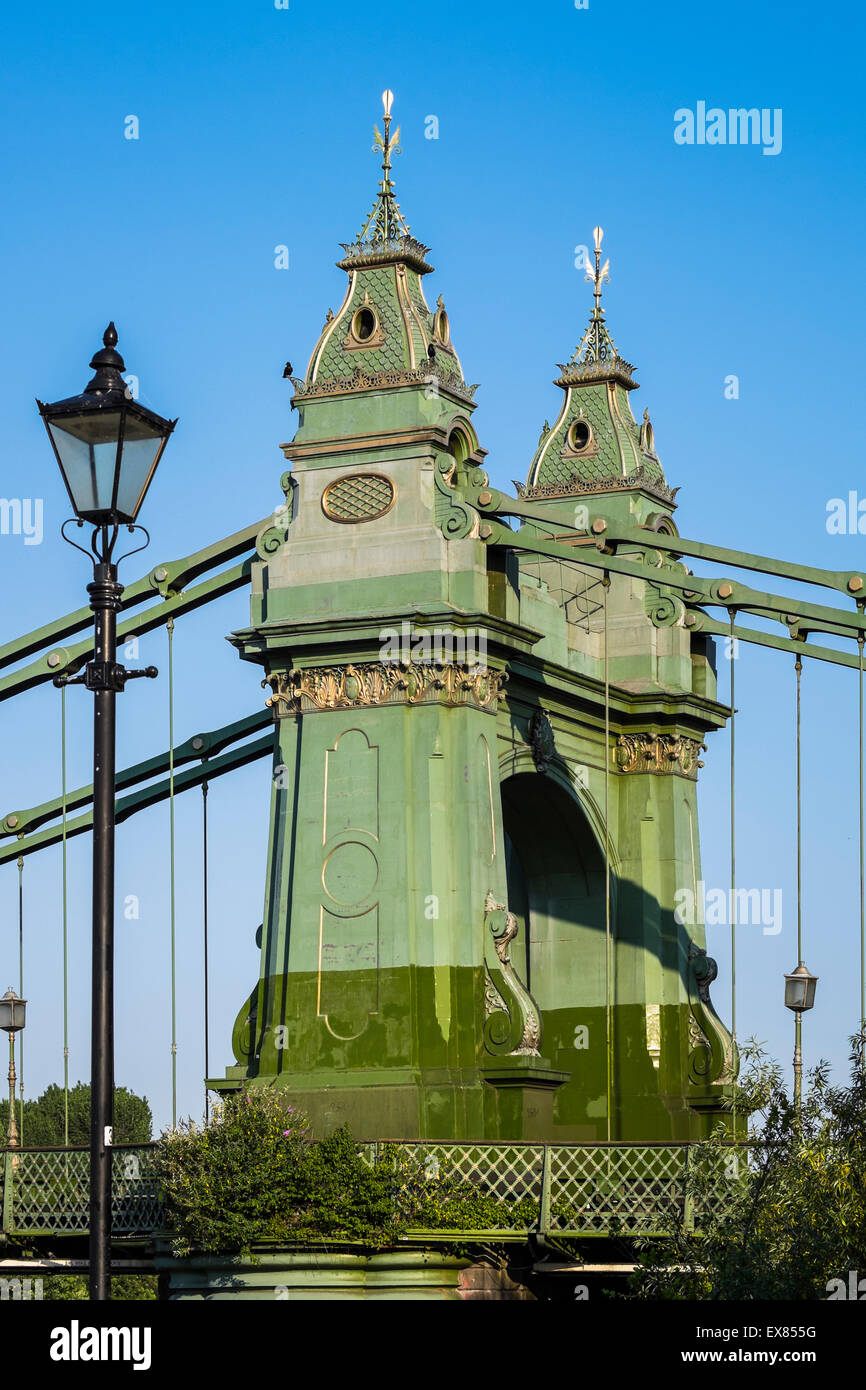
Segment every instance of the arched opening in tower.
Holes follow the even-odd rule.
[[[576,796],[552,779],[537,773],[520,773],[508,778],[501,787],[505,840],[509,907],[517,916],[521,928],[512,948],[512,958],[542,1012],[605,1006],[604,895],[604,861],[602,849]]]

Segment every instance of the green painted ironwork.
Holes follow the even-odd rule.
[[[694,541],[608,520],[595,540],[596,555],[591,546],[566,544],[536,534],[534,522],[548,524],[558,537],[569,536],[586,541],[587,533],[567,524],[562,514],[551,507],[515,499],[479,484],[480,497],[465,489],[465,501],[487,517],[515,517],[529,524],[516,533],[505,525],[486,527],[485,542],[567,560],[574,564],[649,580],[643,556],[628,559],[613,553],[618,545],[637,545],[645,552],[653,552],[670,562],[653,578],[680,591],[688,608],[691,630],[721,635],[728,630],[697,609],[698,604],[723,606],[784,623],[799,636],[786,639],[752,629],[738,629],[736,635],[743,640],[795,652],[799,649],[815,658],[857,668],[859,658],[825,648],[805,647],[801,639],[813,631],[852,638],[866,630],[861,593],[866,580],[859,571],[831,571]],[[856,602],[856,612],[805,603],[796,598],[760,593],[726,577],[708,578],[691,575],[675,562],[683,555],[839,591]]]
[[[166,624],[170,617],[189,612],[250,583],[252,559],[248,560],[179,595],[166,598],[164,602],[118,624],[117,631],[119,645],[133,636],[141,636]],[[0,679],[0,701],[52,680],[59,674],[72,674],[79,670],[93,654],[93,642],[91,638],[68,648],[55,647],[37,661]]]
[[[731,628],[729,623],[719,621],[702,612],[695,612],[692,632],[726,637],[732,634],[737,640],[803,656],[856,670],[858,666],[858,657],[843,651],[819,646],[794,638],[786,638],[737,625]]]
[[[121,602],[122,609],[126,610],[158,595],[166,599],[180,594],[192,580],[255,547],[258,536],[273,523],[273,517],[267,517],[186,557],[157,565],[144,577],[125,587]],[[76,633],[92,626],[93,614],[90,606],[77,610],[0,647],[0,668],[13,664],[46,647],[55,646]]]
[[[88,1231],[90,1154],[87,1148],[7,1149],[3,1168],[2,1231],[5,1236],[25,1236],[82,1235]],[[153,1167],[155,1145],[115,1146],[113,1152],[112,1231],[115,1236],[148,1236],[161,1226],[163,1208]]]
[[[174,748],[173,764],[175,768],[213,756],[235,742],[239,742],[253,733],[268,729],[273,721],[270,711],[264,709],[216,730],[196,734]],[[92,783],[75,790],[62,795],[32,808],[10,811],[0,819],[0,838],[13,835],[20,838],[52,820],[90,804],[93,792]],[[171,759],[167,751],[117,772],[116,787],[119,792],[168,771]]]
[[[400,1147],[432,1180],[445,1174],[507,1202],[535,1202],[538,1216],[530,1228],[459,1232],[468,1236],[521,1240],[534,1233],[581,1238],[611,1235],[642,1236],[662,1234],[678,1221],[693,1229],[697,1217],[687,1178],[693,1161],[689,1144],[635,1144],[555,1145],[516,1143],[449,1143],[409,1142]],[[79,1236],[87,1233],[89,1152],[86,1148],[6,1149],[3,1167],[2,1232],[4,1236]],[[156,1144],[116,1146],[113,1152],[112,1235],[147,1237],[164,1230],[165,1214],[154,1166]],[[385,1147],[383,1141],[358,1143],[362,1156],[371,1164]],[[412,1232],[411,1236],[453,1236],[454,1232]]]
[[[851,596],[851,581],[862,580],[866,585],[866,576],[860,571],[831,571],[701,542],[608,520],[602,533],[604,545],[631,544],[660,551],[673,558],[687,556],[738,568],[747,569],[839,591]],[[486,500],[482,502],[467,491],[466,500],[483,514],[495,516],[512,516],[525,521],[537,520],[548,523],[559,533],[573,531],[578,535],[588,534],[566,524],[562,515],[551,507],[516,499],[487,487],[481,487]],[[522,548],[525,535],[512,533],[512,541]],[[570,557],[583,562],[583,551]],[[576,496],[570,499],[575,504],[581,499]],[[792,600],[785,601],[790,606]]]
[[[784,561],[771,557],[733,550],[676,536],[654,533],[648,534],[645,528],[623,526],[615,522],[608,522],[603,535],[605,544],[627,543],[650,547],[677,558],[684,555],[715,563],[751,570],[839,591],[851,597],[850,582],[864,577],[860,571],[833,571]]]
[[[853,636],[866,629],[866,618],[861,611],[852,612],[804,603],[792,598],[758,591],[727,577],[706,578],[690,574],[683,568],[657,568],[641,562],[640,558],[627,559],[601,553],[597,548],[586,546],[579,548],[513,532],[504,525],[491,521],[489,534],[482,537],[489,543],[563,559],[607,572],[622,574],[648,582],[662,583],[680,591],[688,602],[754,612],[758,616],[784,616],[795,614],[807,624],[812,620],[831,623],[833,631],[842,630]],[[644,533],[643,545],[648,549],[657,549],[655,533]],[[728,552],[730,564],[736,565],[736,552]],[[560,525],[560,531],[570,530]]]
[[[274,748],[274,734],[270,733],[261,738],[233,749],[219,757],[207,760],[207,766],[190,767],[175,775],[174,784],[175,794],[200,785],[205,778],[212,779],[233,771],[261,758],[272,755]],[[118,825],[137,812],[167,799],[170,792],[169,779],[165,778],[116,800],[116,818]],[[64,835],[63,824],[58,824],[35,832],[10,845],[0,847],[0,864],[12,861],[18,856],[26,856],[63,841]],[[92,813],[88,812],[66,823],[65,834],[67,840],[92,830]]]

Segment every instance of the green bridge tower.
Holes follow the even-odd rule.
[[[651,547],[652,535],[676,536],[674,508],[647,411],[638,425],[629,406],[635,371],[616,351],[602,308],[602,231],[595,233],[594,308],[580,344],[555,381],[563,396],[557,422],[545,426],[520,495],[524,533],[572,545],[575,561],[521,553],[520,536],[496,545],[479,506],[489,500],[483,450],[472,423],[475,388],[466,383],[442,296],[431,311],[424,294],[428,249],[409,233],[392,184],[391,94],[386,92],[381,182],[371,213],[338,264],[348,277],[343,303],[327,317],[303,380],[293,380],[298,432],[286,446],[285,502],[259,540],[250,626],[231,637],[243,659],[260,665],[277,729],[260,975],[234,1026],[235,1065],[213,1087],[228,1090],[249,1079],[286,1088],[322,1132],[346,1120],[359,1138],[545,1141],[684,1140],[701,1136],[719,1118],[737,1066],[732,1038],[709,1002],[716,965],[706,954],[702,926],[677,920],[678,894],[701,880],[696,791],[703,741],[729,714],[716,699],[712,639],[689,630],[692,616],[664,576],[685,566]],[[580,559],[600,547],[611,522],[645,529],[649,542],[617,552],[646,564],[647,578],[603,574]]]

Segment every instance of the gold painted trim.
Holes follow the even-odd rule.
[[[548,433],[534,466],[527,486],[535,486],[535,480],[538,476],[546,453],[550,445],[570,407],[571,397],[571,387],[568,387],[562,407],[553,427]]]
[[[606,394],[605,398],[611,425],[616,443],[621,465],[620,473],[623,478],[628,477],[626,456],[620,431],[617,426],[618,413],[616,405],[616,383],[607,379],[606,386]]]
[[[418,364],[416,357],[411,320],[411,300],[406,282],[406,272],[404,266],[398,264],[394,266],[395,274],[395,287],[397,300],[403,321],[406,336],[410,369],[416,369]]]
[[[643,460],[634,441],[632,431],[636,423],[633,419],[631,422],[631,428],[624,418],[621,411],[615,384],[613,384],[612,397],[617,418],[620,422],[625,433],[637,467],[642,466]]]
[[[404,275],[404,281],[405,291],[413,319],[419,331],[420,341],[424,344],[425,360],[427,348],[429,344],[429,333],[428,329],[429,311],[423,290],[423,281],[419,275],[417,285],[420,298],[426,313],[421,312],[415,302],[410,289],[408,275]],[[461,369],[460,373],[461,379],[463,374]]]
[[[350,282],[343,302],[337,314],[332,320],[328,328],[321,338],[317,349],[314,349],[315,361],[308,370],[308,376],[314,384],[318,372],[324,350],[332,334],[343,317],[347,308],[351,302],[354,293],[357,276],[357,272],[353,270],[350,274]]]

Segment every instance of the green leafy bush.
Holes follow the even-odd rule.
[[[149,1275],[113,1275],[111,1282],[111,1301],[155,1301],[158,1296],[158,1277]],[[88,1279],[81,1275],[50,1275],[43,1278],[43,1301],[89,1301]]]
[[[368,1162],[346,1126],[320,1140],[310,1141],[308,1120],[278,1090],[252,1086],[227,1102],[204,1128],[190,1123],[163,1136],[156,1156],[176,1253],[241,1251],[262,1240],[297,1244],[313,1240],[355,1241],[378,1249],[391,1245],[409,1229],[466,1231],[527,1228],[538,1214],[535,1202],[506,1203],[452,1174],[444,1164],[432,1174],[399,1145],[382,1145]]]

